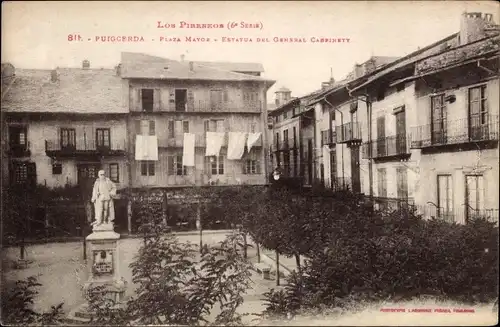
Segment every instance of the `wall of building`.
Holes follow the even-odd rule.
[[[262,112],[265,105],[264,85],[253,82],[247,82],[185,81],[166,80],[166,81],[155,80],[137,81],[129,81],[129,103],[130,111],[142,111],[141,89],[145,88],[154,90],[154,102],[153,111],[175,111],[175,89],[186,89],[188,102],[187,107],[187,111],[192,112],[212,112],[216,111],[229,112]],[[220,90],[222,93],[222,98],[221,107],[213,107],[211,104],[211,90]]]
[[[437,153],[422,154],[419,166],[421,178],[421,183],[426,185],[416,193],[416,203],[422,206],[428,206],[427,202],[437,203],[437,175],[450,174],[452,179],[453,205],[454,210],[464,211],[465,195],[465,175],[470,174],[484,175],[484,198],[483,209],[498,208],[499,150],[498,146],[487,149],[479,146],[472,146],[459,151],[455,148],[443,148]],[[437,91],[419,82],[416,101],[418,114],[417,119],[419,126],[431,124],[431,102],[430,97],[435,94],[455,95],[456,99],[454,103],[446,102],[447,127],[447,136],[456,138],[460,135],[467,137],[468,97],[469,88],[481,85],[486,85],[486,105],[490,114],[497,122],[490,125],[492,129],[496,128],[497,138],[498,134],[499,96],[498,91],[500,86],[498,79],[483,80],[478,76],[474,77],[473,72],[461,70],[460,72],[449,72],[441,75],[442,87]]]
[[[110,128],[111,145],[123,150],[127,150],[127,132],[125,119],[88,121],[90,120],[78,120],[64,121],[54,120],[22,122],[23,125],[27,125],[27,137],[29,149],[31,153],[30,157],[21,159],[36,163],[37,177],[37,183],[45,185],[49,187],[59,187],[67,184],[72,185],[77,184],[77,164],[85,161],[80,160],[61,158],[55,161],[46,155],[45,140],[59,144],[60,128],[74,128],[76,131],[76,136],[77,146],[84,144],[84,135],[88,135],[91,143],[95,138],[95,128]],[[109,168],[108,163],[118,163],[120,180],[118,187],[124,187],[128,185],[128,176],[124,157],[114,157],[103,159],[101,167],[107,171]],[[62,163],[62,174],[52,175],[52,163]],[[9,121],[8,125],[18,125],[19,123]],[[10,160],[18,160],[14,158]]]

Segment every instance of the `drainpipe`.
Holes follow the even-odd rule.
[[[344,147],[345,146],[341,145],[341,149],[342,171],[342,179],[343,184],[345,182],[344,167]],[[335,106],[328,101],[325,96],[322,100],[323,100],[328,104],[336,111],[340,113],[341,119],[341,126],[343,125],[343,115],[342,111],[338,110]],[[343,127],[341,127],[341,131],[343,131],[342,128]]]
[[[359,99],[367,104],[368,133],[368,151],[369,163],[368,161],[369,167],[369,195],[371,200],[373,197],[373,167],[372,150],[373,152],[372,145],[372,102],[370,99],[369,95],[365,94],[361,94],[366,98],[365,100]],[[350,97],[353,97],[352,90],[350,90],[347,85],[346,88]]]

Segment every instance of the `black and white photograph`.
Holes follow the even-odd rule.
[[[499,270],[499,213],[500,3],[493,1],[3,1],[2,6],[1,68],[1,324],[11,326],[490,326],[498,324]]]

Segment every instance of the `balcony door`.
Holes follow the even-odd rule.
[[[110,143],[110,129],[96,129],[96,148],[102,150],[108,150],[111,148]]]
[[[431,144],[446,144],[446,128],[447,127],[446,120],[446,107],[444,101],[444,95],[440,95],[431,97]]]
[[[386,150],[386,143],[385,136],[386,138],[385,131],[385,116],[381,116],[377,118],[377,139],[376,143],[377,145],[376,156],[378,157],[385,156]]]
[[[484,208],[484,179],[482,175],[467,175],[466,178],[466,224],[473,218],[478,217]]]
[[[484,140],[488,138],[488,113],[486,101],[486,86],[483,85],[478,87],[470,88],[469,91],[469,124],[470,128],[469,133],[471,140]]]
[[[360,147],[356,145],[351,147],[351,167],[352,187],[352,191],[355,193],[360,193],[361,191],[360,178]]]
[[[60,132],[61,136],[60,137],[60,142],[61,150],[75,150],[76,148],[76,133],[75,129],[70,129],[63,128]]]
[[[404,110],[399,112],[395,115],[396,121],[396,148],[397,154],[402,154],[406,153],[407,149],[406,148],[406,129],[405,116],[405,112]]]
[[[98,176],[98,172],[100,168],[100,163],[87,163],[85,164],[77,164],[77,182],[81,190],[84,199],[87,199],[91,197],[94,182],[95,182]]]

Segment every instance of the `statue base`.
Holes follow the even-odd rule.
[[[118,248],[118,241],[120,237],[119,233],[114,232],[112,223],[108,223],[94,226],[93,233],[87,236],[86,239],[90,246],[90,250],[91,256],[88,265],[90,272],[89,280],[84,285],[84,297],[88,302],[88,291],[97,286],[102,286],[102,298],[111,300],[117,309],[124,306],[127,283],[120,275],[119,271]],[[68,323],[77,323],[79,324],[90,321],[94,314],[89,308],[89,303],[84,303],[70,312],[67,317]]]

